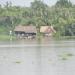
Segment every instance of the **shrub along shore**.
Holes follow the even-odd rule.
[[[43,0],[34,0],[29,7],[23,6],[25,7],[18,6],[14,6],[13,7],[12,2],[6,2],[6,4],[4,6],[0,5],[0,35],[1,33],[0,37],[1,41],[3,39],[7,39],[7,41],[10,37],[9,34],[8,34],[10,30],[14,31],[15,26],[22,25],[26,26],[25,25],[29,26],[31,25],[36,26],[36,29],[37,27],[39,31],[40,26],[53,26],[56,31],[56,34],[54,34],[54,38],[59,38],[57,39],[61,38],[68,39],[73,38],[74,40],[75,36],[74,38],[75,34],[75,4],[73,4],[68,0],[56,0],[58,1],[54,4],[56,5],[50,6],[43,2]],[[12,36],[14,40],[15,37],[16,36]]]

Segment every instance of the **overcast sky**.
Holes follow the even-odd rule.
[[[3,5],[8,1],[11,1],[12,3],[12,5],[23,6],[30,6],[30,2],[35,1],[33,0],[0,0],[0,4]],[[43,0],[47,5],[51,6],[55,4],[57,0]],[[69,0],[74,4],[75,4],[75,0]]]

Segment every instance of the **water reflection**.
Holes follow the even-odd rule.
[[[42,52],[41,54],[41,40],[38,39],[37,42],[36,50],[36,54],[37,66],[36,71],[36,75],[42,75],[41,71],[42,72],[41,70],[42,68],[41,59],[42,59],[41,56]]]
[[[19,41],[5,42],[0,42],[0,74],[3,75],[75,75],[75,70],[74,72],[75,68],[75,41],[73,40],[63,41],[65,40],[61,41],[63,40],[59,41],[46,41],[48,40],[40,41],[28,40],[28,42],[24,40]]]

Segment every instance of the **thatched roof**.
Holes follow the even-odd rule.
[[[36,32],[36,27],[34,26],[26,26],[18,25],[20,26],[16,26],[14,30],[16,33],[16,31],[19,32],[32,33],[36,33],[37,31]]]
[[[56,33],[56,32],[53,27],[54,26],[41,26],[40,31],[42,33],[52,33],[52,32]]]

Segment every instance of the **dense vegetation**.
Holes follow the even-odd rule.
[[[13,32],[14,27],[17,25],[33,25],[37,27],[38,29],[37,29],[39,33],[39,29],[42,24],[43,25],[51,25],[55,28],[57,32],[54,36],[74,36],[75,34],[75,5],[73,5],[70,1],[66,0],[58,0],[55,5],[50,7],[51,6],[46,5],[43,1],[39,0],[34,0],[34,2],[31,2],[31,6],[29,7],[28,7],[12,6],[12,3],[10,2],[6,2],[6,4],[2,7],[0,4],[0,34],[10,34],[8,33],[11,29]]]

